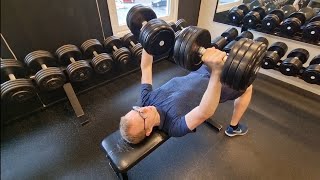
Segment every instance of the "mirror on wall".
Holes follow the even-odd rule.
[[[261,32],[292,39],[320,46],[320,0],[218,0],[214,21],[240,27],[245,30],[249,29]]]

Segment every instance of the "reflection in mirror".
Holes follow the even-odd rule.
[[[244,30],[251,29],[262,32],[292,39],[320,46],[320,0],[219,0],[214,18],[214,21],[222,23],[240,27]]]

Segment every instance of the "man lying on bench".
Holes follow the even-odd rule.
[[[225,130],[225,134],[229,136],[243,135],[247,133],[248,129],[245,125],[239,123],[240,119],[247,108],[251,98],[252,90],[252,85],[244,92],[239,92],[225,86],[222,86],[220,82],[220,76],[226,55],[226,53],[210,47],[205,53],[202,58],[205,64],[200,69],[185,76],[173,78],[156,90],[152,90],[152,67],[153,57],[143,50],[141,62],[142,77],[141,82],[141,107],[135,106],[125,116],[121,117],[120,126],[120,132],[123,138],[129,143],[136,144],[142,141],[145,137],[150,135],[154,127],[157,127],[172,137],[184,136],[188,133],[195,131],[195,128],[213,115],[219,102],[223,102],[236,99],[234,103],[234,109],[232,119],[229,127]]]
[[[141,107],[134,106],[132,110],[122,117],[120,123],[120,130],[113,133],[107,137],[102,142],[102,146],[107,155],[111,166],[119,178],[127,179],[127,171],[172,136],[182,136],[190,132],[195,131],[195,128],[213,115],[219,102],[223,102],[235,99],[233,115],[230,125],[225,132],[228,136],[243,135],[248,131],[246,126],[238,123],[243,114],[247,108],[251,98],[252,90],[252,86],[249,86],[245,92],[239,92],[225,86],[222,86],[220,82],[220,76],[226,56],[226,53],[213,48],[208,48],[202,58],[205,64],[198,70],[190,73],[186,76],[173,78],[156,90],[152,90],[152,69],[153,57],[143,50],[141,62],[142,77],[141,82]],[[154,126],[156,130],[152,133]]]

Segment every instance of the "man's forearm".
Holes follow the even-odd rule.
[[[208,118],[212,116],[214,113],[219,103],[221,91],[221,87],[220,76],[221,72],[212,72],[210,78],[207,89],[206,90],[199,105],[199,109],[204,116],[204,117]]]
[[[142,73],[141,82],[143,84],[152,84],[152,70],[153,56],[152,56],[148,54],[143,50],[142,56],[141,59],[141,63],[140,65]]]

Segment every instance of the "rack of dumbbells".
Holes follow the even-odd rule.
[[[263,60],[262,68],[267,69],[273,69],[279,71],[284,75],[289,76],[294,76],[302,79],[307,83],[320,85],[320,55],[313,57],[308,65],[305,65],[309,58],[309,52],[305,49],[301,48],[297,48],[290,51],[285,59],[281,60],[287,52],[288,47],[285,43],[281,42],[275,42],[269,47],[267,52]]]
[[[274,0],[270,1],[260,0],[255,0],[250,3],[246,4],[241,4],[238,6],[233,7],[233,8],[221,15],[218,15],[218,19],[227,16],[227,22],[223,21],[225,23],[243,28],[245,30],[251,29],[255,29],[258,31],[278,36],[286,37],[292,39],[317,45],[320,45],[320,5],[319,1],[312,0],[307,4],[303,4],[298,8],[292,4],[288,4],[290,0]]]
[[[24,60],[10,59],[1,59],[1,91],[2,115],[3,123],[9,123],[24,116],[46,108],[62,101],[69,99],[71,106],[77,117],[81,117],[84,113],[77,97],[80,94],[128,75],[133,72],[140,70],[140,60],[142,53],[142,48],[155,57],[155,63],[169,56],[169,54],[174,44],[174,30],[164,21],[158,18],[151,8],[144,6],[137,6],[129,11],[127,18],[127,24],[131,32],[122,37],[111,36],[102,40],[94,39],[85,40],[81,45],[67,44],[60,47],[54,52],[50,52],[45,50],[36,50],[26,55]],[[148,15],[143,14],[148,12]]]

